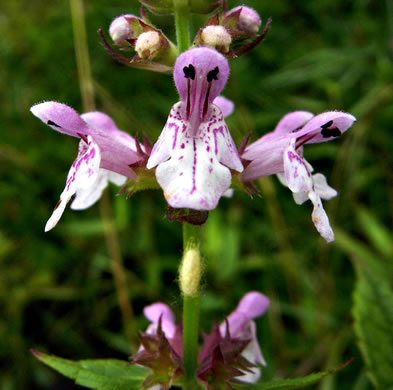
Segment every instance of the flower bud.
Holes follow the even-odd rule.
[[[199,249],[194,247],[190,247],[185,251],[179,271],[179,279],[180,289],[184,296],[195,296],[199,293],[199,289],[202,270]]]
[[[135,49],[140,59],[152,59],[155,55],[165,44],[163,41],[162,37],[159,32],[155,31],[149,31],[141,34],[138,38],[135,45]]]
[[[229,52],[229,48],[232,41],[231,36],[225,27],[218,25],[212,25],[205,27],[202,31],[200,35],[200,46],[206,46],[215,49],[220,52],[225,54]]]
[[[135,39],[142,31],[142,29],[139,18],[133,15],[127,14],[129,15],[123,15],[118,17],[113,20],[111,24],[109,29],[109,33],[111,37],[115,44],[119,46],[123,44],[127,39]]]
[[[242,32],[253,35],[257,33],[261,25],[261,20],[259,15],[256,11],[251,8],[244,6],[238,6],[229,11],[228,12],[225,17],[226,20],[230,20],[233,19],[236,24],[236,29]]]

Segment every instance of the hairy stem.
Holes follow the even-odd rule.
[[[184,382],[184,389],[189,390],[197,389],[198,387],[195,375],[197,367],[198,344],[199,324],[199,290],[197,294],[191,295],[183,295],[183,350],[185,375]],[[199,254],[201,227],[183,223],[183,247],[185,252],[190,249],[197,250]]]

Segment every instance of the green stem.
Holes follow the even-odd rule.
[[[184,367],[185,372],[184,381],[184,389],[187,390],[197,389],[198,387],[195,375],[197,367],[198,344],[199,326],[199,292],[197,295],[189,296],[184,296],[183,307],[183,345]],[[183,223],[183,245],[184,251],[190,248],[198,249],[199,251],[201,227]]]
[[[175,21],[177,42],[179,53],[188,50],[190,46],[190,40],[189,21],[190,13],[189,11],[188,0],[174,0]]]

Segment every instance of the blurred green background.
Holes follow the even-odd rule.
[[[263,376],[297,376],[336,366],[355,356],[354,361],[345,369],[321,382],[315,389],[371,389],[363,361],[355,341],[351,311],[355,274],[352,263],[368,256],[390,262],[393,254],[391,235],[393,208],[393,0],[251,1],[244,2],[258,10],[264,21],[271,15],[273,23],[265,41],[251,53],[231,62],[231,77],[224,94],[236,103],[236,111],[227,121],[236,143],[252,131],[253,140],[271,129],[286,112],[300,109],[315,112],[336,109],[352,113],[359,119],[350,131],[337,141],[305,147],[305,156],[318,172],[323,172],[340,196],[324,204],[337,235],[337,241],[329,246],[320,238],[312,223],[310,202],[297,207],[288,188],[282,187],[274,177],[260,181],[262,196],[251,199],[244,193],[236,193],[232,199],[222,199],[205,226],[203,250],[206,266],[201,306],[201,328],[208,332],[213,323],[232,311],[243,294],[254,289],[265,293],[272,301],[267,317],[258,320],[258,331],[267,364]],[[69,358],[127,358],[131,352],[126,335],[135,343],[136,330],[145,328],[147,323],[142,314],[143,307],[157,300],[169,303],[180,318],[181,304],[176,279],[182,244],[180,223],[169,222],[164,218],[166,203],[160,191],[139,192],[127,200],[112,186],[103,202],[83,212],[67,209],[55,230],[45,234],[44,226],[63,189],[68,169],[77,152],[77,140],[54,132],[30,114],[29,106],[44,100],[62,101],[82,112],[69,5],[67,1],[2,1],[0,12],[0,115],[2,134],[0,144],[1,177],[0,198],[1,217],[0,248],[0,389],[7,390],[61,388],[62,378],[35,360],[28,350],[34,348]],[[98,109],[112,116],[120,128],[131,133],[146,134],[153,142],[159,135],[171,107],[179,99],[170,76],[128,68],[113,61],[100,44],[96,31],[101,26],[106,33],[112,18],[125,13],[138,13],[138,1],[84,1],[89,48]],[[134,318],[125,328],[118,303],[110,259],[114,232],[118,236]],[[174,39],[172,17],[152,17],[158,26]],[[115,227],[103,224],[101,216],[113,213]],[[194,33],[206,18],[193,16]],[[230,7],[239,4],[229,0]]]

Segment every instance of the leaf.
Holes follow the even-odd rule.
[[[126,361],[111,359],[86,360],[76,361],[61,358],[51,355],[47,355],[39,351],[31,350],[35,357],[45,364],[67,377],[75,380],[76,384],[88,387],[92,389],[101,390],[128,390],[139,389],[143,381],[150,371],[143,367],[135,365],[131,365]]]
[[[352,359],[337,368],[331,370],[314,373],[304,377],[285,379],[280,379],[272,380],[268,382],[263,382],[251,385],[235,385],[234,388],[239,390],[243,389],[252,390],[271,390],[275,389],[280,390],[285,390],[300,389],[316,383],[326,376],[334,374],[337,371],[347,366],[352,360]]]
[[[393,389],[393,356],[392,352],[393,340],[393,293],[389,281],[389,275],[380,264],[376,264],[357,261],[355,265],[357,272],[358,278],[354,294],[354,299],[353,314],[355,321],[355,332],[358,339],[359,346],[369,371],[369,377],[377,389],[386,390]]]

